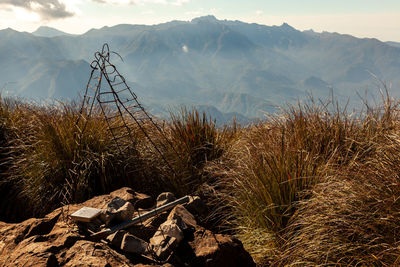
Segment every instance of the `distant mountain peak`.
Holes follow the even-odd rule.
[[[46,26],[40,26],[36,31],[32,32],[33,35],[41,37],[54,37],[59,36],[72,35],[67,33],[66,33],[62,31],[58,30],[57,29]]]
[[[283,29],[291,30],[295,30],[295,28],[294,28],[287,23],[285,21],[280,27]]]
[[[219,20],[213,15],[205,15],[207,16],[203,16],[196,18],[192,19],[191,23],[206,22],[218,22]]]

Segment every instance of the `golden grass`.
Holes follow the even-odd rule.
[[[1,207],[8,207],[10,202],[27,207],[29,211],[25,216],[42,215],[66,201],[78,202],[98,194],[105,193],[122,186],[130,186],[137,190],[155,196],[162,191],[170,190],[178,196],[191,193],[203,194],[212,211],[212,221],[218,229],[224,229],[238,236],[259,265],[292,266],[338,265],[345,266],[399,266],[400,214],[400,121],[397,102],[385,94],[381,107],[372,108],[366,104],[366,110],[357,114],[351,114],[332,101],[316,105],[313,101],[288,108],[279,116],[272,116],[263,122],[243,128],[237,126],[218,128],[213,120],[194,110],[182,110],[180,114],[172,114],[171,120],[159,124],[167,139],[150,124],[144,126],[161,155],[137,127],[133,127],[132,139],[123,140],[129,149],[120,154],[98,109],[89,117],[82,115],[77,128],[76,122],[80,115],[77,106],[73,104],[41,106],[14,100],[0,99],[0,179]],[[10,220],[23,219],[2,208],[1,216]],[[79,131],[86,119],[87,127],[83,134]],[[19,194],[6,196],[10,190]],[[117,119],[111,123],[118,125],[122,122]]]
[[[4,99],[0,99],[1,134],[9,137],[2,144],[3,157],[2,184],[7,184],[6,190],[19,192],[18,196],[6,198],[5,206],[17,199],[23,199],[31,210],[24,216],[40,216],[62,204],[80,202],[98,194],[106,193],[123,186],[129,186],[139,191],[155,196],[163,191],[172,191],[177,195],[184,195],[195,191],[205,180],[202,170],[205,163],[221,156],[229,139],[228,129],[219,130],[211,119],[194,111],[182,110],[181,115],[173,116],[171,122],[162,126],[166,139],[150,123],[143,126],[162,154],[161,156],[137,125],[128,118],[123,118],[131,125],[131,137],[120,140],[126,149],[121,153],[118,147],[115,143],[99,108],[93,110],[91,115],[80,114],[78,105],[73,103],[41,106],[31,103]],[[122,120],[117,118],[111,121],[112,127],[122,125]],[[9,214],[2,217],[10,217]]]
[[[284,263],[289,265],[297,260],[294,255],[303,256],[303,252],[292,238],[297,236],[303,225],[297,221],[304,222],[316,209],[315,205],[308,205],[314,200],[316,188],[325,188],[327,181],[331,181],[334,173],[340,173],[347,168],[362,166],[360,171],[364,170],[364,165],[372,158],[377,157],[377,152],[387,136],[398,130],[397,103],[393,103],[390,98],[386,98],[384,107],[373,110],[369,108],[366,112],[357,115],[349,115],[332,102],[321,105],[310,104],[294,106],[288,109],[282,116],[270,118],[267,122],[249,127],[241,132],[238,140],[225,154],[219,162],[210,164],[209,169],[218,177],[217,186],[223,188],[217,192],[218,200],[224,204],[224,208],[219,209],[224,223],[228,229],[236,229],[236,233],[259,264],[263,265]],[[321,250],[320,256],[324,253],[337,253],[328,246]],[[329,195],[323,193],[320,200],[333,203]],[[318,261],[309,261],[311,265],[322,264],[323,259],[318,257]],[[306,240],[304,236],[313,233],[306,232],[297,240]],[[315,251],[310,244],[306,244],[312,248],[308,252]],[[339,262],[337,257],[330,262]],[[306,209],[310,213],[303,214]],[[336,191],[342,193],[341,188]],[[364,208],[368,210],[366,203]],[[368,173],[367,167],[364,172]],[[305,263],[300,260],[299,264]],[[285,261],[281,259],[292,259]]]

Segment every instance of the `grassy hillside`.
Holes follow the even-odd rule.
[[[170,166],[156,153],[148,140],[139,130],[134,128],[134,140],[129,140],[129,150],[119,154],[98,109],[89,118],[79,114],[77,105],[71,104],[42,106],[9,99],[0,99],[0,167],[1,219],[11,221],[20,220],[30,216],[40,216],[65,203],[79,202],[98,194],[105,193],[122,186],[130,186],[136,190],[153,195],[169,190],[179,196],[191,193],[201,194],[210,208],[209,222],[222,231],[229,231],[237,235],[260,265],[302,266],[329,265],[397,265],[400,258],[399,240],[400,236],[400,164],[398,155],[400,151],[400,120],[397,102],[384,94],[382,105],[372,107],[366,104],[363,113],[351,114],[332,101],[316,104],[312,101],[287,108],[284,112],[255,125],[244,128],[237,125],[218,129],[211,119],[195,111],[182,110],[180,114],[172,114],[171,121],[160,123],[172,146],[160,147],[162,154],[168,161]],[[152,140],[160,140],[159,133],[148,128]],[[86,130],[81,132],[84,120],[88,120]],[[114,120],[116,126],[122,121]]]

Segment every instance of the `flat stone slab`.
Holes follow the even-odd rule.
[[[89,222],[91,221],[99,215],[102,211],[102,209],[93,208],[89,207],[84,207],[82,208],[70,215],[71,218],[77,221],[84,222]]]

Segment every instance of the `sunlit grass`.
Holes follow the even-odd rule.
[[[191,193],[202,194],[210,209],[210,218],[216,229],[226,230],[240,238],[246,248],[260,265],[302,266],[333,265],[353,266],[358,265],[393,266],[399,264],[400,215],[400,132],[399,103],[384,94],[382,106],[367,106],[363,112],[353,114],[332,101],[317,104],[312,101],[290,107],[278,115],[271,116],[264,121],[247,127],[217,127],[213,119],[194,110],[182,110],[168,121],[157,121],[159,129],[150,123],[142,125],[149,138],[131,121],[131,138],[122,140],[126,149],[121,153],[114,141],[100,110],[95,108],[90,116],[80,113],[77,105],[70,103],[44,106],[10,99],[0,99],[0,168],[1,216],[13,220],[42,215],[63,204],[79,202],[98,194],[106,193],[123,186],[155,196],[162,191],[171,191],[178,196]],[[11,202],[24,207],[26,212],[9,209]],[[113,126],[121,125],[121,119],[111,121]]]

